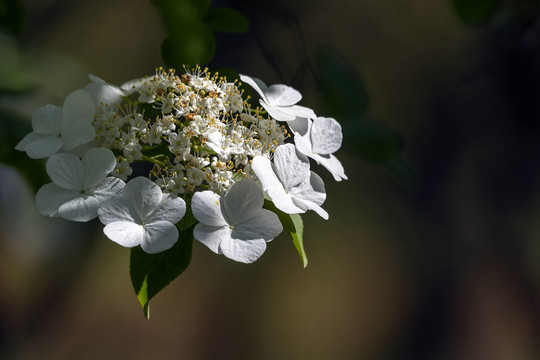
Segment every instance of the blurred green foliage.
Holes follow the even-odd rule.
[[[401,182],[407,184],[411,184],[413,171],[403,155],[403,141],[400,135],[383,123],[367,116],[370,101],[368,93],[362,80],[353,67],[349,64],[336,52],[327,48],[319,48],[315,55],[315,62],[319,84],[323,100],[328,112],[340,122],[343,128],[344,146],[349,152],[367,161],[386,165]]]
[[[243,33],[247,31],[249,27],[249,23],[246,17],[237,11],[233,9],[227,8],[220,8],[210,9],[205,15],[203,21],[211,30],[216,31],[234,33]]]
[[[161,53],[163,61],[168,67],[177,69],[187,66],[204,65],[211,61],[216,51],[216,43],[213,31],[236,33],[246,32],[249,26],[248,19],[238,11],[225,7],[210,9],[210,0],[151,0],[152,3],[161,13],[169,33],[161,44]]]
[[[5,34],[0,34],[0,95],[15,95],[27,93],[35,89],[37,85],[34,74],[30,68],[28,59],[25,53],[18,47],[14,37],[20,34],[24,29],[26,13],[23,3],[17,0],[0,0],[0,28]],[[0,108],[0,147],[0,162],[13,167],[24,177],[31,189],[35,192],[44,184],[49,182],[43,162],[29,158],[25,153],[13,149],[20,140],[32,130],[29,119],[25,116],[5,108]]]
[[[452,0],[454,8],[458,16],[463,23],[467,25],[478,25],[488,21],[491,17],[498,9],[500,4],[500,0]]]
[[[25,8],[22,2],[18,0],[0,0],[0,28],[6,31],[12,35],[19,35],[23,30],[25,25],[26,17],[26,13]]]
[[[6,36],[0,36],[0,95],[5,94],[19,94],[33,90],[37,87],[37,82],[34,74],[31,69],[30,61],[24,52],[21,51],[13,38]]]

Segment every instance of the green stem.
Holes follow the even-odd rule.
[[[164,162],[148,156],[144,155],[142,155],[142,160],[158,165],[162,167],[167,167],[167,164]]]

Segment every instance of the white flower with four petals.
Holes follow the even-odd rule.
[[[68,220],[85,222],[96,218],[98,209],[101,203],[121,192],[125,184],[121,179],[106,176],[115,168],[116,160],[111,150],[103,148],[95,148],[87,151],[82,160],[73,154],[62,153],[51,156],[47,162],[46,167],[47,172],[53,182],[45,185],[37,192],[35,200],[37,210],[42,215],[52,217],[61,217]]]
[[[251,263],[257,260],[264,252],[266,248],[266,243],[272,240],[282,232],[283,228],[278,216],[271,211],[262,208],[264,201],[263,193],[260,187],[256,182],[249,180],[245,180],[235,183],[222,197],[211,191],[195,192],[191,204],[193,215],[199,222],[194,229],[194,237],[217,254],[221,254],[233,260],[244,263]]]
[[[33,131],[23,138],[14,149],[27,152],[28,156],[34,159],[45,158],[57,153],[60,149],[68,151],[73,149],[80,145],[90,142],[95,139],[95,130],[92,124],[96,110],[96,107],[90,94],[86,90],[79,89],[69,94],[66,98],[62,108],[48,104],[36,110],[32,117],[32,125]]]
[[[128,182],[119,196],[110,199],[102,204],[98,211],[99,219],[105,226],[103,231],[109,239],[125,247],[134,247],[140,245],[144,252],[151,254],[156,253],[170,249],[178,240],[179,232],[175,225],[182,219],[186,211],[186,205],[184,200],[172,194],[163,194],[158,185],[145,177],[137,177]]]

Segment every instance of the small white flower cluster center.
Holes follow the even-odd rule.
[[[200,188],[206,188],[222,194],[239,178],[254,178],[250,168],[250,160],[259,155],[269,156],[286,139],[285,127],[272,118],[264,118],[258,109],[251,109],[236,84],[216,75],[210,76],[207,70],[196,68],[180,76],[173,71],[157,70],[155,75],[127,82],[119,90],[124,94],[112,103],[100,103],[93,122],[97,142],[108,148],[118,150],[116,175],[125,181],[132,173],[132,164],[139,160],[146,160],[155,164],[150,175],[164,191],[178,195]],[[151,153],[153,149],[160,150],[159,156],[145,155],[145,150]]]

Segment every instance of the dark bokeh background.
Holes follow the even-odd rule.
[[[261,260],[247,267],[217,256],[195,242],[192,263],[186,272],[152,301],[150,321],[145,320],[129,281],[129,252],[103,237],[99,223],[78,224],[43,218],[35,213],[30,189],[11,167],[0,166],[0,358],[13,359],[408,359],[480,359],[507,360],[540,358],[540,22],[535,1],[502,1],[496,11],[479,23],[464,22],[450,1],[404,0],[370,1],[213,1],[242,11],[251,22],[246,34],[217,34],[217,51],[210,67],[228,67],[263,79],[268,83],[288,83],[302,91],[305,103],[326,116],[319,83],[314,75],[314,54],[323,47],[342,57],[361,78],[370,98],[367,114],[402,135],[409,175],[364,159],[350,146],[338,153],[350,180],[338,183],[323,169],[316,168],[326,182],[328,222],[308,212],[304,240],[310,263],[304,270],[292,243],[285,234],[271,243]],[[0,95],[0,107],[26,117],[45,103],[61,104],[67,93],[86,84],[90,72],[116,84],[151,73],[161,64],[159,49],[166,30],[156,9],[146,0],[26,1],[27,19],[25,30],[16,38],[0,37],[0,86],[13,62],[32,72],[16,78],[36,85],[33,92]],[[10,126],[2,119],[2,132]]]

